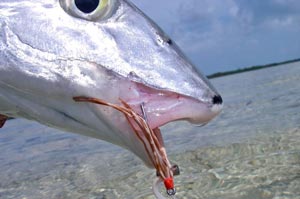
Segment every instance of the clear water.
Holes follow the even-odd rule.
[[[223,97],[225,102],[224,110],[218,118],[204,127],[195,127],[185,123],[174,123],[162,128],[170,160],[181,167],[181,175],[175,178],[178,193],[176,198],[197,199],[300,199],[300,62],[277,67],[213,79],[213,83]],[[149,199],[154,198],[151,191],[151,185],[154,178],[154,171],[143,166],[142,162],[130,153],[117,147],[101,141],[58,131],[29,121],[17,119],[9,121],[0,132],[0,198],[38,199],[42,198],[57,199],[86,198],[109,199],[121,198],[136,199],[140,198]]]

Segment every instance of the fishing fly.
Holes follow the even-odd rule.
[[[138,114],[124,101],[120,99],[123,106],[118,105],[109,103],[104,101],[100,99],[80,96],[72,98],[77,102],[88,102],[97,104],[111,107],[123,113],[125,116],[129,124],[132,128],[134,133],[143,144],[148,155],[151,160],[153,165],[156,169],[158,179],[154,185],[154,192],[157,196],[157,187],[159,182],[162,181],[164,184],[168,195],[171,196],[175,195],[176,191],[174,186],[174,182],[173,175],[179,175],[179,169],[177,165],[171,166],[170,162],[167,156],[167,154],[163,146],[162,139],[159,139],[157,135],[159,135],[160,131],[158,128],[152,129],[149,126],[146,120],[145,112],[142,103],[141,107],[143,115],[142,116]]]

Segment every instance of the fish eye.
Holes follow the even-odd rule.
[[[81,11],[85,13],[90,13],[94,11],[98,6],[101,0],[75,0],[74,2],[77,8]]]
[[[80,18],[91,21],[95,21],[109,18],[114,12],[116,9],[118,0],[59,0],[61,6],[64,10],[66,12],[70,15],[75,17]]]

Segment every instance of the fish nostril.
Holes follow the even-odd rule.
[[[222,97],[219,95],[215,95],[213,98],[213,104],[222,104],[223,102]]]

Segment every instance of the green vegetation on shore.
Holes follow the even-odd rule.
[[[230,71],[222,72],[215,73],[207,76],[207,77],[211,79],[211,78],[215,78],[223,76],[235,74],[245,72],[256,70],[272,67],[284,64],[286,64],[300,61],[300,57],[299,59],[295,59],[281,62],[274,63],[263,65],[253,66],[240,69]]]

